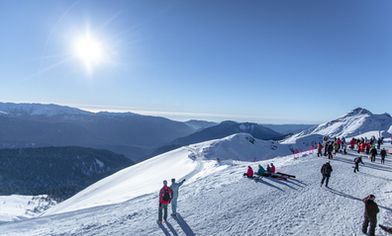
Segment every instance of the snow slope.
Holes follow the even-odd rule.
[[[376,201],[380,207],[378,218],[379,223],[391,225],[392,213],[390,206],[392,202],[392,161],[388,158],[385,165],[379,164],[379,160],[374,164],[365,159],[365,166],[361,166],[358,174],[353,173],[352,161],[356,154],[351,153],[345,156],[338,155],[331,163],[333,170],[329,189],[320,186],[320,167],[327,160],[310,155],[295,159],[291,156],[276,158],[274,162],[278,170],[296,175],[297,179],[286,181],[264,178],[260,181],[250,180],[242,177],[242,173],[246,170],[246,166],[250,164],[254,167],[258,164],[266,165],[270,160],[258,162],[240,162],[230,165],[220,165],[214,161],[207,160],[209,170],[214,170],[203,176],[194,175],[180,190],[178,209],[180,215],[177,219],[169,218],[169,223],[160,227],[156,224],[157,214],[157,188],[154,193],[135,198],[122,203],[91,208],[0,225],[0,232],[4,235],[18,236],[23,235],[92,235],[221,235],[261,235],[272,236],[295,235],[299,236],[308,235],[362,235],[360,230],[364,206],[360,199],[371,193],[376,195]],[[377,235],[384,235],[381,230],[377,228]],[[106,197],[115,197],[114,193]]]
[[[209,141],[180,148],[157,156],[122,170],[108,177],[101,180],[85,189],[69,199],[49,209],[45,214],[50,214],[59,213],[97,206],[118,203],[147,194],[154,192],[162,185],[162,180],[189,178],[196,174],[199,176],[207,175],[212,171],[210,167],[211,160],[216,161],[217,159],[225,163],[231,163],[234,161],[245,161],[264,160],[279,156],[284,156],[291,153],[290,145],[282,145],[274,141],[257,140],[248,134],[240,133],[221,139]]]
[[[46,195],[29,196],[25,195],[11,195],[7,196],[0,196],[0,222],[4,222],[35,217],[40,213],[56,203],[56,202],[52,200]]]
[[[389,135],[385,132],[389,130],[392,123],[392,118],[388,113],[380,114],[374,114],[367,110],[362,108],[357,108],[349,113],[337,119],[321,124],[314,128],[309,129],[301,132],[290,137],[283,141],[282,143],[295,143],[298,138],[308,137],[315,134],[325,136],[327,135],[331,137],[352,137],[360,135],[371,131],[385,133],[385,137]]]

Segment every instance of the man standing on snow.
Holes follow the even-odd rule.
[[[162,222],[162,209],[164,212],[163,218],[166,223],[167,219],[167,212],[168,204],[170,204],[173,194],[173,192],[171,188],[167,186],[167,181],[165,180],[164,179],[163,184],[164,185],[161,189],[159,193],[159,206],[158,223],[161,224]]]
[[[370,194],[369,196],[362,200],[365,204],[364,221],[362,227],[362,231],[365,235],[367,232],[369,236],[374,236],[375,234],[375,229],[377,225],[377,215],[379,211],[378,205],[374,202],[375,198],[374,194]],[[369,233],[367,231],[369,224],[370,223]]]
[[[173,192],[171,204],[172,206],[172,216],[176,216],[177,202],[178,195],[179,191],[179,187],[185,182],[185,179],[178,183],[174,182],[177,181],[173,178],[171,181],[172,183],[170,187],[171,188]]]
[[[384,147],[380,152],[381,159],[381,163],[384,164],[386,155],[387,155],[386,149]]]
[[[321,182],[320,187],[322,186],[325,180],[326,180],[326,182],[325,186],[328,187],[329,179],[332,171],[333,171],[329,161],[323,165],[321,169],[321,172],[323,177]]]
[[[359,172],[359,165],[361,162],[364,166],[363,160],[362,162],[362,158],[363,157],[359,156],[355,158],[354,161],[355,165],[354,169],[354,173],[358,172],[357,171]]]
[[[374,146],[370,151],[371,157],[371,161],[374,162],[375,162],[376,157],[377,153],[377,150]]]

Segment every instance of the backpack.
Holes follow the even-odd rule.
[[[165,188],[164,193],[162,199],[165,201],[169,201],[170,199],[170,194],[168,190],[166,189]]]

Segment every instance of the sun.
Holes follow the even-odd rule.
[[[75,57],[79,59],[86,68],[87,72],[91,73],[94,67],[104,62],[104,56],[105,52],[103,43],[96,37],[87,31],[84,35],[80,36],[74,41],[73,48],[73,52]]]

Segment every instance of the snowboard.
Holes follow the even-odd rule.
[[[290,178],[296,178],[296,176],[287,174],[285,173],[279,172],[275,173],[283,176],[286,176]]]
[[[379,227],[385,231],[389,233],[392,233],[392,227],[389,227],[379,224]]]

